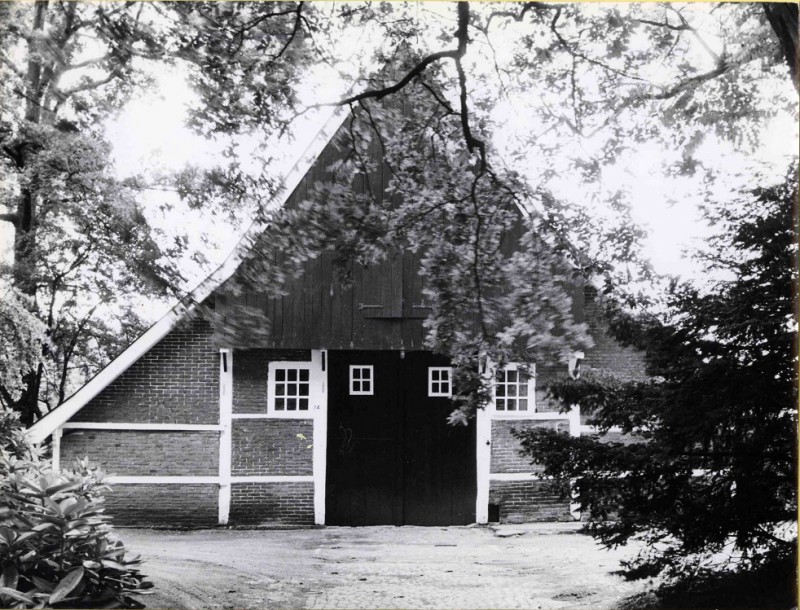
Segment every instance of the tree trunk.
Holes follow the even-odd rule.
[[[780,43],[787,63],[789,67],[792,81],[796,89],[800,92],[800,26],[798,22],[798,3],[763,3],[763,8],[768,20]]]

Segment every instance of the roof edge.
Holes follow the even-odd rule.
[[[129,368],[161,340],[202,301],[212,294],[214,290],[231,277],[238,267],[254,238],[266,229],[267,224],[255,220],[239,240],[232,251],[218,268],[202,281],[188,294],[188,298],[179,302],[70,397],[31,426],[26,433],[28,441],[36,444],[41,443]],[[318,157],[340,128],[348,114],[343,107],[336,106],[332,112],[286,174],[281,189],[270,204],[271,208],[278,209],[285,204]]]

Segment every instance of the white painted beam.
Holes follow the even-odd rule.
[[[219,421],[220,425],[219,446],[219,487],[218,510],[218,524],[223,525],[228,523],[230,510],[231,494],[232,440],[232,400],[233,370],[233,354],[231,349],[220,349],[219,398]]]
[[[313,413],[313,443],[312,447],[313,455],[314,506],[315,518],[315,524],[320,525],[325,525],[325,498],[326,476],[328,396],[328,370],[329,366],[327,350],[312,350],[312,367],[310,372],[311,382],[311,401]]]
[[[77,430],[81,429],[90,430],[110,430],[133,431],[219,431],[221,426],[212,424],[184,424],[162,423],[128,423],[94,422],[67,422],[60,427],[64,429]]]

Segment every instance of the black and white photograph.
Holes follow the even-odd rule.
[[[669,610],[674,609],[798,609],[798,230],[800,39],[797,2],[600,2],[0,0],[0,608]]]

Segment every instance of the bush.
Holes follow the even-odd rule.
[[[139,571],[140,558],[126,556],[126,549],[113,534],[109,516],[104,515],[102,474],[96,469],[90,469],[87,461],[76,463],[75,469],[55,473],[32,453],[27,453],[16,442],[14,454],[8,451],[10,440],[19,440],[18,435],[5,435],[0,452],[0,607],[24,608],[45,607],[93,608],[109,607],[144,608],[131,596],[141,594],[152,586]],[[9,431],[8,414],[0,414],[0,430]]]

